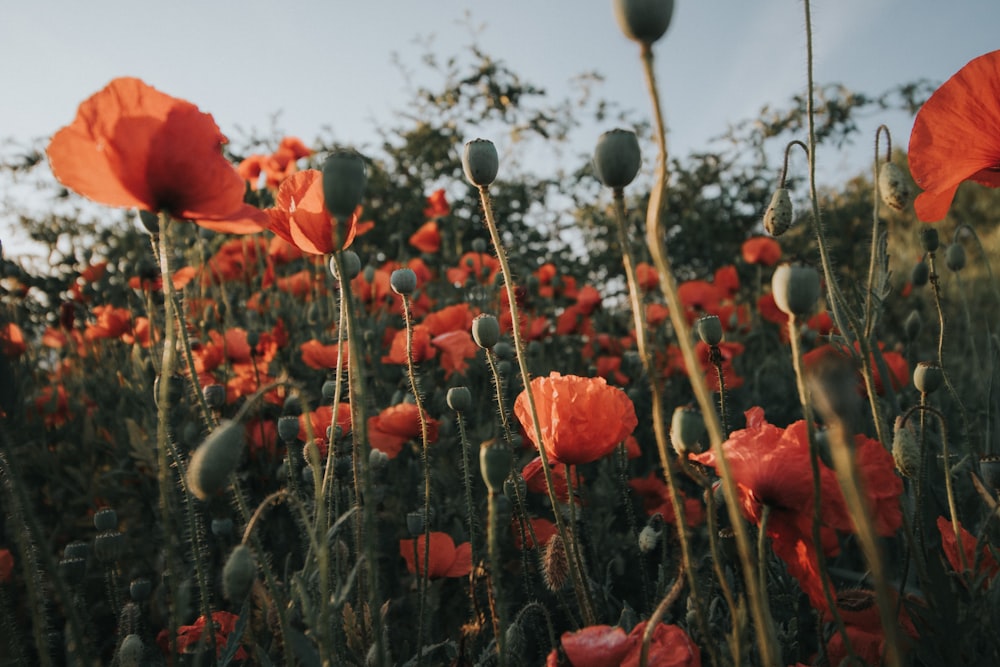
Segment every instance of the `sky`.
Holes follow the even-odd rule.
[[[79,103],[118,76],[136,76],[170,95],[186,99],[213,115],[224,133],[234,135],[241,128],[268,131],[276,112],[281,131],[310,140],[328,126],[338,144],[377,145],[377,126],[391,122],[409,99],[408,83],[393,61],[396,57],[419,76],[427,42],[439,57],[460,56],[471,43],[558,98],[569,94],[569,79],[582,72],[597,71],[607,79],[597,93],[648,118],[649,108],[636,45],[623,37],[613,17],[611,0],[392,0],[346,1],[174,0],[168,3],[131,0],[37,0],[4,4],[0,32],[4,55],[0,70],[0,140],[20,144],[48,136],[73,119]],[[675,156],[705,148],[731,124],[754,117],[765,104],[782,107],[806,86],[803,0],[677,0],[672,25],[655,49],[657,73],[668,127],[670,150]],[[816,83],[840,82],[855,91],[877,94],[898,84],[924,78],[940,83],[974,57],[1000,47],[1000,0],[813,0]],[[850,175],[868,167],[870,139],[863,138],[856,149],[818,158],[835,172]],[[878,124],[888,122],[897,147],[905,147],[912,120],[900,114],[865,117],[862,137],[872,137]]]

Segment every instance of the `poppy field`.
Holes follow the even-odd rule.
[[[1000,665],[1000,505],[1000,232],[995,213],[1000,202],[1000,50],[973,59],[946,81],[865,98],[813,84],[810,2],[805,2],[808,88],[787,115],[758,119],[733,132],[735,152],[670,156],[664,127],[675,99],[654,80],[656,44],[669,37],[673,0],[614,0],[615,16],[649,91],[651,122],[636,121],[631,110],[577,108],[608,125],[576,172],[540,177],[521,166],[515,134],[555,146],[568,139],[576,121],[513,73],[476,50],[470,69],[449,69],[444,91],[420,90],[404,127],[388,129],[378,153],[283,134],[230,141],[208,111],[137,78],[118,77],[78,105],[35,157],[4,167],[18,183],[51,169],[46,211],[21,215],[25,228],[51,252],[44,272],[3,250],[0,265],[0,665],[297,665],[418,666]],[[835,190],[816,186],[817,146],[842,146],[862,111],[895,106],[916,114],[906,152],[885,124],[873,133],[873,167]]]

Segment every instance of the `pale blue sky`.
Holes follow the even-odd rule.
[[[582,71],[597,70],[608,78],[599,93],[646,116],[649,109],[635,45],[623,38],[612,16],[610,0],[425,0],[266,2],[259,0],[176,0],[152,3],[136,0],[38,0],[4,4],[0,18],[0,139],[26,140],[51,134],[73,118],[77,105],[116,76],[135,75],[165,92],[190,100],[213,115],[225,133],[234,133],[237,126],[267,129],[272,113],[280,111],[281,130],[308,140],[329,124],[340,143],[377,144],[375,123],[388,121],[408,100],[403,78],[392,63],[392,52],[414,62],[423,51],[414,38],[433,35],[436,54],[457,56],[473,38],[462,17],[487,26],[477,39],[484,51],[557,96],[566,93],[568,79]],[[781,106],[806,87],[802,0],[678,0],[672,27],[656,48],[657,66],[670,134],[671,151],[678,155],[700,148],[734,122],[754,116],[765,103]],[[1000,0],[814,0],[816,81],[840,82],[857,91],[873,93],[922,77],[942,81],[976,55],[1000,48]],[[877,115],[863,120],[869,137],[880,122],[889,122],[898,146],[904,147],[911,127],[905,118]],[[867,138],[858,151],[829,156],[828,163],[852,172],[864,167],[869,151]]]

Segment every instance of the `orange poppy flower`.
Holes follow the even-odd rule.
[[[431,219],[445,216],[449,214],[451,210],[446,198],[445,189],[438,189],[427,197],[427,206],[423,212],[426,218]]]
[[[937,526],[941,536],[943,550],[948,562],[956,572],[962,571],[962,559],[959,555],[959,548],[961,548],[966,570],[971,570],[977,561],[976,547],[978,543],[976,536],[959,524],[961,546],[956,538],[949,518],[941,516],[937,519]],[[988,587],[990,582],[1000,571],[1000,566],[984,543],[980,552],[976,577],[984,576],[983,587]]]
[[[468,303],[462,303],[443,308],[428,314],[421,323],[435,336],[452,331],[469,330],[471,326],[474,314]]]
[[[641,290],[648,291],[658,288],[659,283],[658,271],[650,264],[645,262],[640,262],[636,267],[636,279]]]
[[[472,571],[471,544],[467,542],[456,545],[449,534],[442,532],[430,532],[429,558],[427,568],[429,578],[465,577]],[[424,572],[425,535],[421,535],[414,539],[400,539],[400,555],[405,559],[408,571],[413,574]]]
[[[780,244],[772,238],[764,236],[759,236],[748,239],[742,244],[741,249],[742,256],[745,262],[749,264],[758,264],[764,266],[774,266],[780,259],[782,255],[782,250]]]
[[[479,349],[468,330],[457,330],[443,333],[431,339],[430,343],[435,348],[441,351],[440,364],[445,373],[445,379],[450,378],[453,373],[464,373],[468,366],[468,360],[474,358],[477,354]]]
[[[425,326],[418,324],[413,327],[412,340],[412,354],[414,363],[419,363],[434,357],[436,350],[431,344],[431,333]],[[399,364],[404,365],[408,364],[407,337],[407,331],[403,329],[395,332],[390,347],[389,354],[382,356],[381,362],[387,364]]]
[[[456,267],[448,268],[446,272],[448,281],[459,286],[463,286],[470,279],[480,283],[491,284],[500,269],[499,259],[488,253],[467,252],[460,259]]]
[[[540,457],[535,457],[522,468],[521,474],[525,482],[527,491],[540,494],[547,494],[547,488]],[[560,502],[566,503],[569,499],[569,488],[566,481],[567,465],[562,463],[550,461],[549,465],[552,477],[555,493]],[[568,467],[575,488],[579,488],[583,481],[583,477],[579,473],[577,468]]]
[[[421,431],[419,413],[416,405],[411,403],[403,402],[385,409],[377,415],[368,419],[368,429],[369,441],[372,448],[382,450],[391,460],[397,456],[406,442],[421,437]],[[439,422],[424,413],[427,424],[429,442],[437,441]]]
[[[131,314],[129,310],[106,305],[93,307],[93,312],[96,318],[95,323],[88,326],[84,333],[85,339],[89,341],[104,339],[116,338],[131,330]]]
[[[1000,51],[993,51],[972,60],[935,91],[917,113],[909,141],[909,166],[914,180],[924,192],[915,199],[914,206],[918,218],[925,222],[937,222],[945,217],[960,183],[969,180],[994,188],[1000,186]]]
[[[430,220],[417,229],[409,238],[409,243],[421,252],[432,254],[438,252],[441,246],[441,236],[436,220]]]
[[[135,78],[117,78],[81,104],[73,123],[56,132],[46,150],[55,177],[68,188],[96,202],[114,207],[139,209],[153,212],[166,211],[176,218],[190,220],[215,231],[234,233],[257,233],[267,223],[263,212],[243,202],[244,181],[220,151],[226,141],[212,117],[186,101],[169,96]]]
[[[514,411],[531,441],[538,447],[543,444],[551,461],[569,464],[580,464],[595,461],[611,453],[634,429],[638,423],[633,403],[623,391],[607,384],[603,378],[588,378],[554,372],[547,377],[534,378],[531,382],[543,443],[536,442],[526,393],[522,392],[515,401]]]
[[[549,519],[531,517],[529,521],[536,537],[539,545],[545,546],[548,542],[558,531],[556,525]],[[529,532],[526,527],[522,538],[521,525],[517,518],[513,516],[511,524],[514,546],[519,550],[526,548],[530,549],[535,547],[535,543],[532,539],[530,530]]]
[[[208,642],[201,639],[206,630],[206,619],[204,615],[198,618],[193,625],[182,626],[177,629],[177,646],[179,651],[186,654],[195,653],[200,646],[209,646]],[[222,652],[228,641],[230,634],[235,631],[238,616],[229,612],[217,611],[211,615],[215,633],[215,642],[217,657],[221,657]],[[158,635],[157,642],[165,655],[169,654],[169,639],[165,630]],[[240,646],[233,657],[236,661],[246,660],[249,656],[244,648]]]
[[[560,662],[559,649],[554,649],[547,658],[546,667],[559,667],[567,664],[571,667],[602,667],[609,665],[624,667],[635,667],[639,665],[643,638],[647,623],[639,622],[628,634],[618,626],[597,625],[585,627],[578,631],[563,633],[560,642],[562,653],[567,662]],[[649,649],[647,664],[675,667],[701,667],[700,649],[680,626],[661,623],[654,628]]]
[[[733,298],[739,290],[740,286],[739,276],[736,267],[732,265],[726,265],[716,270],[713,279],[713,283],[724,297]]]
[[[644,510],[649,517],[659,512],[666,523],[675,524],[676,518],[668,488],[661,473],[651,472],[644,478],[637,478],[629,480],[629,486],[642,500]],[[688,498],[681,492],[681,498],[683,505],[686,524],[691,527],[704,523],[706,516],[704,506],[697,498]]]
[[[322,171],[311,169],[295,173],[282,182],[275,198],[275,207],[266,211],[270,221],[269,228],[277,235],[307,253],[324,255],[339,249],[335,247],[333,238],[336,221],[326,209],[322,181]],[[341,230],[342,248],[350,247],[357,232],[357,225],[361,211],[359,206]]]
[[[327,428],[334,424],[334,418],[344,434],[350,432],[352,428],[352,417],[350,404],[346,402],[340,402],[337,407],[336,418],[331,405],[321,405],[309,412],[310,420],[308,424],[311,428],[313,437],[322,456],[326,456],[328,444]],[[306,416],[304,414],[299,416],[299,429],[298,438],[304,442],[308,439],[309,431],[307,427]]]
[[[339,344],[325,345],[318,340],[312,339],[301,344],[300,349],[303,363],[310,367],[318,370],[335,369],[337,366],[337,361],[339,353]],[[344,347],[341,362],[341,366],[346,368],[348,361],[348,348]]]
[[[27,350],[23,332],[17,324],[13,323],[9,323],[4,326],[0,326],[0,350],[7,356],[14,357],[19,356]]]

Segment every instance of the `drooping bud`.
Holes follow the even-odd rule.
[[[915,479],[919,471],[920,459],[920,448],[912,431],[904,426],[902,418],[897,416],[895,423],[892,445],[892,455],[897,469],[904,477]]]
[[[818,270],[808,266],[784,263],[778,266],[772,275],[772,290],[774,299],[777,306],[781,311],[789,315],[800,316],[808,314],[813,309],[820,293],[820,280]]]
[[[626,187],[633,181],[639,170],[641,157],[638,139],[634,132],[622,129],[615,129],[604,133],[599,137],[595,150],[592,162],[596,177],[607,187],[617,190]]]
[[[456,412],[466,412],[471,408],[472,398],[470,390],[466,387],[462,386],[458,386],[449,389],[446,396],[446,400],[449,407]]]
[[[939,363],[924,361],[918,363],[914,370],[913,376],[913,380],[915,388],[922,393],[927,394],[933,393],[942,383],[944,379],[943,371]]]
[[[229,476],[234,472],[242,454],[244,443],[244,428],[238,423],[231,420],[223,420],[196,450],[190,460],[187,477],[190,490],[199,500],[204,500],[227,485]]]
[[[763,224],[766,231],[773,236],[781,236],[791,225],[793,218],[793,210],[789,192],[787,188],[779,188],[773,194],[771,200],[763,218]]]
[[[690,452],[697,454],[704,452],[707,448],[708,441],[706,428],[700,411],[692,405],[676,407],[671,418],[670,437],[673,448],[679,456],[684,457]]]
[[[956,272],[960,271],[966,266],[966,254],[963,246],[959,243],[952,243],[947,248],[945,254],[945,262],[950,271]]]
[[[697,322],[697,331],[699,336],[704,343],[711,346],[716,346],[723,340],[723,331],[719,317],[714,315],[709,315],[700,318]]]
[[[615,0],[613,6],[616,19],[620,28],[627,38],[646,44],[653,44],[664,34],[669,27],[674,9],[674,0]]]
[[[235,547],[227,560],[223,569],[223,590],[226,598],[237,603],[242,602],[250,590],[253,583],[256,578],[257,570],[253,556],[249,548],[244,543]]]
[[[342,150],[333,153],[326,160],[323,167],[323,190],[325,205],[330,214],[342,221],[349,219],[362,200],[367,180],[366,166],[363,158],[356,151]]]
[[[144,229],[152,236],[158,235],[160,230],[159,223],[159,219],[157,214],[146,210],[138,210],[138,216],[139,220]]]
[[[909,182],[901,169],[892,162],[886,162],[880,167],[878,178],[878,186],[881,199],[884,204],[897,211],[903,211],[909,204],[912,196],[912,192]]]
[[[482,187],[491,185],[496,178],[499,166],[498,154],[495,145],[491,141],[477,138],[465,144],[462,161],[463,169],[467,179],[474,185]]]
[[[496,317],[490,314],[480,314],[473,319],[472,326],[472,335],[474,340],[478,346],[484,349],[490,349],[494,348],[499,340],[500,334],[500,330],[499,323]]]
[[[393,271],[390,277],[390,286],[395,293],[402,295],[412,295],[416,288],[417,282],[417,278],[415,273],[412,269],[406,268],[402,268]]]
[[[512,452],[505,446],[497,444],[494,442],[485,443],[480,449],[480,466],[482,477],[491,494],[497,494],[503,491],[504,482],[510,473],[513,460]]]

